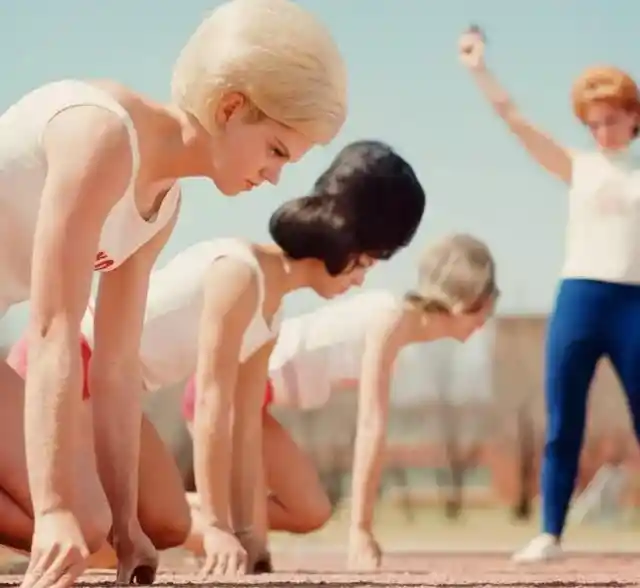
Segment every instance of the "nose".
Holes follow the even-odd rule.
[[[605,148],[610,146],[614,137],[610,127],[603,126],[598,129],[597,135],[596,133],[596,138],[599,144]]]
[[[277,186],[280,180],[282,169],[282,165],[280,164],[276,167],[268,167],[263,170],[262,177],[272,185]]]
[[[365,272],[361,270],[358,270],[354,272],[354,273],[352,281],[352,285],[357,286],[361,286],[364,282],[365,276]]]

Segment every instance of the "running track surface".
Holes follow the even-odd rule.
[[[269,586],[281,588],[330,588],[443,587],[500,587],[517,588],[540,587],[601,587],[614,588],[640,585],[640,554],[613,554],[587,553],[572,555],[560,562],[522,566],[511,563],[507,554],[444,554],[394,553],[386,556],[383,570],[374,574],[344,573],[344,558],[343,554],[317,553],[279,554],[274,556],[274,564],[278,571],[273,574],[209,582],[209,586],[231,587],[236,586]],[[164,567],[160,570],[155,587],[193,586],[195,578],[183,564],[182,569]],[[96,572],[86,574],[78,585],[93,586],[113,583],[113,574]],[[0,576],[0,587],[19,584],[21,576]]]

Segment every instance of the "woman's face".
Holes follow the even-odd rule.
[[[223,98],[216,113],[217,132],[214,138],[212,146],[213,172],[212,177],[218,189],[224,194],[230,196],[253,189],[266,181],[274,185],[278,183],[282,169],[285,164],[298,162],[314,144],[298,132],[269,118],[255,115],[243,94],[232,94]]]
[[[585,117],[587,125],[598,145],[603,149],[615,151],[626,148],[634,138],[634,132],[638,125],[638,115],[623,109],[612,106],[604,102],[595,102],[588,107]]]
[[[312,282],[312,288],[318,295],[326,299],[330,299],[343,294],[353,287],[359,287],[364,283],[367,273],[375,264],[378,261],[366,255],[362,255],[356,259],[342,272],[335,276],[331,276],[327,271],[323,262],[317,260],[317,264],[314,268],[315,278]]]
[[[465,342],[476,332],[482,328],[493,314],[495,309],[496,301],[496,297],[491,297],[486,299],[476,306],[459,315],[450,315],[449,319],[450,321],[451,337],[461,342]]]

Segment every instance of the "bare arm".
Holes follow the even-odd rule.
[[[82,106],[62,112],[49,125],[43,139],[48,161],[48,168],[34,240],[29,331],[30,361],[26,380],[25,435],[27,463],[35,516],[61,510],[72,510],[74,456],[81,443],[76,437],[76,425],[81,404],[81,370],[79,348],[80,323],[89,299],[95,257],[103,224],[111,208],[124,193],[131,173],[131,152],[126,128],[114,114],[92,106]]]
[[[484,42],[480,33],[476,31],[470,31],[463,35],[460,42],[460,56],[462,61],[469,69],[476,83],[486,99],[531,156],[543,167],[549,172],[566,183],[571,182],[572,168],[572,161],[570,152],[559,144],[551,137],[531,124],[521,113],[506,91],[491,72],[486,67],[484,61]]]
[[[382,468],[389,409],[390,385],[394,361],[402,344],[398,314],[381,315],[367,334],[363,358],[359,392],[358,414],[352,489],[351,531],[362,530],[368,532],[372,530],[373,514]]]
[[[233,443],[234,453],[232,468],[231,487],[234,499],[231,505],[231,512],[234,530],[238,533],[249,532],[255,533],[266,543],[267,526],[266,515],[266,497],[255,496],[256,489],[261,485],[258,476],[263,475],[262,452],[262,407],[266,389],[269,358],[273,349],[275,340],[264,346],[248,361],[240,367],[237,383],[238,393],[235,398],[234,409]],[[258,511],[254,510],[254,504],[258,504]],[[255,521],[256,516],[264,520]]]
[[[205,280],[204,299],[199,338],[196,378],[196,406],[194,424],[194,465],[196,486],[201,497],[201,512],[207,524],[229,531],[231,527],[229,519],[229,498],[232,448],[231,421],[234,398],[237,388],[237,378],[240,349],[244,333],[255,311],[258,299],[257,280],[251,267],[230,258],[222,258],[212,265]]]
[[[129,525],[137,522],[138,478],[140,432],[142,413],[142,379],[140,370],[139,349],[150,273],[158,255],[166,243],[174,227],[177,214],[171,222],[121,266],[103,275],[101,279],[96,304],[94,326],[94,347],[90,370],[90,388],[92,392],[95,446],[100,477],[113,514],[114,538],[130,535]]]

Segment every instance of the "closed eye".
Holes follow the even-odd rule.
[[[277,157],[283,159],[288,160],[290,159],[290,155],[289,151],[281,141],[277,139],[275,139],[272,145],[271,150],[273,154]]]
[[[282,150],[276,147],[271,150],[274,155],[279,158],[284,159],[288,159],[287,154]]]

